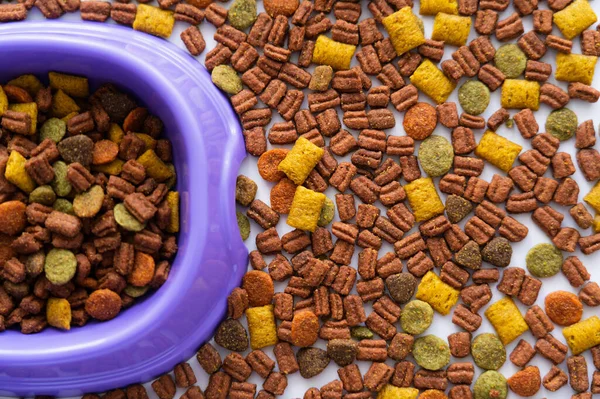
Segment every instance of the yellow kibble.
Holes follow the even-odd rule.
[[[250,345],[253,350],[259,349],[277,344],[278,340],[277,335],[277,330],[274,317],[273,309],[273,305],[267,305],[265,306],[248,308],[245,313],[247,318],[249,335],[250,335]]]
[[[171,191],[167,193],[166,199],[167,203],[171,211],[170,218],[169,222],[167,226],[166,231],[170,233],[175,233],[179,232],[180,226],[180,216],[179,209],[180,197],[178,191]]]
[[[65,330],[70,330],[71,320],[72,316],[70,303],[66,299],[60,298],[49,298],[47,302],[46,309],[46,316],[48,324],[53,327]]]
[[[108,163],[97,165],[92,165],[92,170],[95,172],[99,172],[111,175],[119,175],[125,162],[118,158]]]
[[[554,23],[565,37],[570,40],[576,37],[598,20],[597,16],[587,0],[576,0],[566,7],[564,9],[553,14],[553,21]]]
[[[578,54],[570,54],[558,53],[556,59],[556,69],[555,78],[560,81],[571,82],[579,82],[588,85],[592,85],[597,58],[598,57]]]
[[[418,17],[412,12],[411,8],[407,6],[392,14],[382,19],[382,22],[398,55],[401,55],[412,49],[417,47],[425,42],[425,37],[421,28]]]
[[[584,201],[588,203],[596,212],[600,213],[600,182],[597,182],[590,192],[584,197]]]
[[[137,160],[139,162],[144,166],[146,170],[147,176],[154,178],[157,182],[162,182],[168,179],[173,176],[173,172],[157,155],[151,148],[142,154]]]
[[[89,97],[89,86],[87,78],[83,77],[55,72],[49,72],[49,77],[50,87],[57,90],[61,90],[70,96],[75,97]]]
[[[528,326],[518,308],[510,297],[506,297],[491,305],[485,312],[485,315],[496,331],[498,336],[504,345],[507,345],[528,330]]]
[[[563,329],[563,334],[573,354],[577,355],[595,346],[600,344],[600,320],[596,315],[574,324]]]
[[[134,133],[135,135],[143,141],[145,145],[145,149],[143,150],[147,150],[151,149],[154,150],[156,147],[156,140],[149,135],[148,134],[140,133]]]
[[[11,183],[23,191],[29,193],[35,189],[36,185],[35,181],[29,176],[25,168],[26,159],[17,151],[12,151],[9,156],[5,171],[5,178]]]
[[[470,32],[471,22],[471,18],[462,16],[447,14],[449,13],[440,12],[435,16],[432,37],[433,40],[443,41],[448,44],[460,47],[466,44]]]
[[[80,108],[73,99],[64,92],[62,90],[58,90],[53,96],[52,107],[52,115],[58,118],[62,118],[72,113],[76,113],[80,111]]]
[[[12,111],[21,112],[27,113],[31,118],[31,122],[30,135],[36,134],[37,127],[38,109],[36,102],[31,102],[33,103],[29,103],[11,104],[9,105],[8,109]]]
[[[35,97],[39,91],[44,87],[37,77],[31,74],[25,74],[27,75],[22,75],[14,79],[10,80],[7,84],[19,87],[25,90],[33,97]]]
[[[313,232],[317,227],[322,208],[326,198],[324,194],[313,191],[302,186],[297,186],[289,214],[287,220],[287,224],[295,228]]]
[[[175,21],[173,12],[169,10],[165,10],[145,4],[138,4],[136,16],[133,25],[133,29],[168,39],[171,35]]]
[[[447,78],[445,74],[430,61],[431,60],[425,59],[419,66],[411,76],[410,79],[411,83],[439,104],[445,102],[455,88],[456,87],[456,83]]]
[[[312,62],[319,65],[328,65],[337,70],[346,70],[350,68],[351,61],[356,49],[356,46],[335,41],[324,35],[320,35],[316,41],[312,57]]]
[[[453,14],[454,15],[458,14],[458,4],[456,0],[422,0],[420,3],[420,8],[419,13],[422,15],[435,15],[439,13]]]
[[[506,108],[519,109],[528,108],[534,110],[538,110],[539,106],[539,83],[534,81],[521,80],[517,79],[506,79],[502,85],[501,100],[502,107]]]
[[[416,298],[430,304],[433,309],[443,315],[447,315],[458,300],[460,292],[444,282],[433,272],[429,271],[423,277],[417,289]]]
[[[315,145],[304,137],[300,137],[295,143],[292,149],[278,165],[278,169],[286,174],[295,184],[299,185],[303,184],[306,179],[315,166],[317,165],[323,155],[324,151],[323,149]]]
[[[419,390],[415,388],[401,388],[390,384],[386,384],[377,395],[377,399],[416,399],[419,394]]]
[[[475,154],[488,162],[506,172],[510,170],[512,166],[522,149],[521,146],[489,130],[485,132],[475,150]]]
[[[404,186],[410,206],[414,214],[416,221],[424,221],[443,213],[445,208],[438,194],[432,179],[430,178],[419,178]]]
[[[122,129],[119,125],[112,123],[108,132],[108,139],[116,143],[116,144],[120,144],[124,136],[124,133]]]
[[[8,108],[8,99],[6,95],[6,94],[2,88],[2,86],[0,86],[0,115],[1,117]]]

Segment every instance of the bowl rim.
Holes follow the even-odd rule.
[[[181,247],[174,262],[172,274],[165,285],[140,304],[136,304],[112,321],[83,327],[77,334],[94,335],[118,328],[114,341],[98,335],[90,346],[71,341],[71,332],[45,331],[38,335],[24,336],[17,332],[4,332],[0,341],[0,394],[25,396],[33,394],[62,396],[102,391],[148,380],[173,368],[175,364],[188,359],[204,341],[208,340],[225,312],[227,295],[240,281],[246,269],[248,252],[239,234],[235,212],[234,190],[238,169],[246,154],[239,122],[227,99],[210,81],[210,75],[199,62],[169,42],[121,26],[86,22],[43,21],[11,23],[0,26],[0,49],[21,46],[31,48],[35,43],[77,51],[85,57],[108,53],[148,78],[148,84],[163,95],[168,94],[171,107],[168,111],[178,115],[178,129],[186,151],[187,162],[184,172],[178,168],[178,185],[187,177],[189,192],[182,192],[182,215],[188,212],[189,218],[181,223],[188,230],[180,235],[186,242]],[[229,281],[219,283],[227,290],[217,298],[206,302],[208,317],[184,324],[179,313],[170,314],[166,303],[194,309],[200,293],[198,283],[212,283],[201,275],[209,273],[216,276],[215,267],[222,268]],[[176,92],[173,83],[166,78],[164,70],[171,69],[195,86],[184,92]],[[140,313],[147,302],[154,304],[151,314],[138,314],[134,324],[126,326],[128,312]],[[70,349],[66,359],[60,347],[35,347],[44,341],[62,342]],[[22,341],[26,337],[33,345],[25,351],[9,347],[8,342]],[[132,350],[137,358],[125,365],[117,358],[127,350]],[[154,66],[139,58],[142,52],[165,62]],[[204,96],[205,103],[212,111],[194,109],[198,96]],[[191,329],[171,337],[164,332],[175,326]],[[114,364],[97,364],[115,352]],[[180,263],[189,273],[178,273],[176,268]],[[164,349],[157,355],[151,350],[156,346]],[[200,150],[189,143],[202,143]],[[211,245],[204,245],[211,234]],[[104,369],[100,374],[93,370]],[[157,315],[165,317],[157,321]]]

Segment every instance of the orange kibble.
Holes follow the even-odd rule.
[[[108,140],[100,140],[94,144],[93,153],[93,159],[92,161],[93,165],[97,165],[108,164],[116,159],[119,151],[119,147],[115,142]]]
[[[290,211],[296,190],[297,186],[294,182],[287,178],[283,178],[271,189],[270,196],[270,204],[272,209],[277,212],[281,214],[288,214]]]
[[[108,289],[101,289],[95,291],[90,294],[85,303],[85,311],[92,317],[98,320],[103,321],[110,320],[117,316],[121,309],[122,303],[120,296],[116,293]]]
[[[507,380],[510,389],[518,395],[528,397],[535,395],[540,390],[541,382],[540,372],[537,366],[528,366],[514,374],[514,375]]]
[[[556,291],[547,295],[545,299],[545,309],[548,316],[554,323],[563,326],[568,326],[576,323],[580,321],[583,313],[583,306],[576,294],[564,291]]]
[[[268,273],[262,271],[254,270],[246,273],[242,282],[242,288],[246,290],[248,294],[249,306],[252,307],[264,306],[271,303],[274,293],[274,286],[272,278]]]
[[[442,391],[431,389],[432,390],[427,390],[422,393],[419,397],[419,399],[448,399],[448,398]]]
[[[285,158],[289,151],[290,150],[284,149],[278,149],[280,148],[267,151],[260,156],[257,164],[258,170],[262,178],[268,181],[273,182],[277,182],[286,176],[284,172],[278,170],[278,167],[281,161]]]
[[[153,258],[149,255],[145,253],[137,251],[135,255],[133,270],[128,277],[128,283],[134,286],[139,287],[143,287],[148,285],[152,280],[154,276],[155,270],[155,263]]]
[[[20,233],[24,230],[26,223],[26,206],[23,202],[17,201],[8,201],[0,204],[0,233],[13,236]]]
[[[125,119],[123,123],[123,130],[125,133],[134,132],[141,132],[143,128],[144,122],[148,115],[148,110],[143,107],[137,107],[130,112]]]
[[[427,103],[417,103],[407,110],[404,116],[403,126],[407,135],[416,140],[423,140],[431,135],[437,125],[438,117],[436,108]]]
[[[291,337],[293,345],[300,347],[308,347],[314,344],[318,338],[320,326],[318,317],[310,310],[306,310],[295,314],[292,321],[291,328]]]
[[[263,2],[265,10],[271,17],[275,17],[279,15],[283,15],[289,17],[293,15],[299,5],[299,0],[264,0]]]

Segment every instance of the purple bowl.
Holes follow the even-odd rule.
[[[227,100],[212,84],[209,73],[193,58],[168,42],[129,29],[107,24],[50,22],[10,24],[0,27],[0,82],[28,72],[44,77],[51,70],[88,76],[93,87],[105,82],[112,82],[128,90],[164,121],[166,134],[172,140],[178,177],[177,187],[181,197],[181,231],[179,235],[179,250],[165,285],[109,322],[89,324],[66,332],[50,329],[36,335],[24,335],[16,331],[0,333],[0,395],[32,396],[37,395],[71,396],[102,391],[151,380],[192,356],[199,346],[209,339],[224,315],[228,293],[239,283],[247,265],[247,251],[240,237],[236,221],[234,197],[236,175],[245,152],[239,123]]]

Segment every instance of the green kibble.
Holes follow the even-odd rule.
[[[257,18],[257,5],[255,0],[234,0],[228,11],[227,17],[230,24],[237,29],[244,30],[253,25]]]
[[[563,256],[561,251],[552,244],[544,243],[537,245],[530,249],[526,256],[526,262],[527,268],[532,275],[539,278],[550,277],[556,275],[561,269],[563,262]]]
[[[493,370],[489,370],[481,374],[476,381],[474,387],[474,399],[506,399],[508,392],[507,382],[504,376],[498,372]]]
[[[362,326],[351,327],[351,336],[353,339],[360,340],[369,339],[373,338],[374,334],[373,333],[369,328]]]
[[[227,93],[233,95],[239,93],[242,89],[242,83],[241,79],[235,70],[231,67],[227,65],[219,65],[213,69],[211,76],[213,83],[222,90]]]
[[[315,69],[309,84],[309,89],[313,91],[323,91],[327,90],[332,79],[334,72],[332,67],[328,65],[318,65]]]
[[[495,54],[494,58],[495,66],[509,79],[513,79],[519,77],[525,70],[527,61],[527,57],[517,45],[513,44],[506,44],[499,47]]]
[[[479,115],[485,111],[490,101],[490,92],[488,87],[480,81],[473,80],[465,82],[459,89],[458,94],[459,103],[466,113],[473,115]]]
[[[143,287],[138,287],[130,285],[129,285],[124,289],[124,293],[129,296],[133,298],[137,298],[142,296],[148,291],[149,287],[148,285],[147,285]]]
[[[236,210],[236,215],[237,221],[241,236],[244,241],[249,237],[251,229],[250,224],[248,217],[241,212],[237,211]]]
[[[47,253],[44,264],[44,269],[46,277],[53,285],[62,285],[68,283],[75,275],[77,267],[77,261],[75,255],[69,250],[53,248]]]
[[[406,332],[412,335],[417,335],[426,331],[430,326],[433,320],[434,313],[432,307],[426,302],[419,300],[414,300],[407,303],[401,314],[400,320],[402,329]]]
[[[48,206],[52,206],[56,199],[56,195],[54,191],[51,186],[47,185],[42,185],[44,186],[39,186],[32,191],[29,196],[29,203],[39,203]]]
[[[53,209],[57,210],[64,213],[71,215],[75,215],[73,210],[73,206],[71,202],[69,200],[62,198],[57,198],[53,205]]]
[[[418,365],[428,370],[435,371],[439,370],[446,366],[450,361],[450,350],[448,345],[445,340],[433,335],[427,335],[416,340],[414,344],[412,353],[414,358]]]
[[[578,126],[578,119],[576,114],[568,108],[560,108],[562,109],[555,110],[550,113],[545,123],[546,131],[555,137],[562,141],[569,139],[575,134]]]
[[[437,177],[443,175],[449,171],[452,166],[454,155],[453,148],[450,142],[444,137],[436,135],[432,135],[423,141],[419,147],[418,158],[421,166],[428,175],[432,177]]]
[[[126,208],[124,204],[120,203],[115,206],[113,211],[115,220],[120,226],[129,231],[138,232],[142,230],[146,227],[146,223],[142,223],[135,218]]]
[[[486,370],[498,370],[506,362],[506,349],[496,334],[487,333],[476,336],[472,342],[471,351],[475,363],[480,367]]]
[[[97,185],[94,185],[84,192],[75,196],[73,203],[73,209],[76,216],[83,218],[90,218],[95,216],[101,209],[104,199],[104,192],[101,186]]]
[[[447,197],[445,206],[445,210],[449,221],[454,224],[458,223],[461,221],[473,210],[473,206],[471,202],[462,197],[457,195],[452,194]]]
[[[335,213],[335,206],[332,200],[331,201],[327,196],[324,203],[322,207],[320,216],[318,222],[318,226],[323,227],[327,226],[333,220]]]
[[[53,164],[54,175],[55,174],[53,181],[51,182],[51,186],[58,197],[63,197],[68,196],[72,189],[72,187],[67,177],[67,173],[68,167],[66,163],[62,161],[58,161]]]
[[[66,124],[63,120],[56,118],[51,118],[44,123],[40,129],[40,142],[48,138],[57,143],[65,136],[66,132]]]

